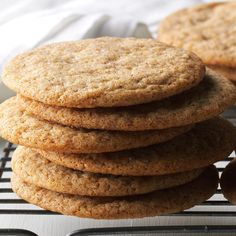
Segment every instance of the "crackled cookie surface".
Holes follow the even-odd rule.
[[[14,97],[9,99],[0,105],[0,135],[7,140],[13,143],[35,148],[54,151],[70,153],[96,153],[116,151],[151,145],[155,143],[167,141],[180,134],[188,131],[192,126],[186,126],[161,130],[143,131],[130,132],[118,131],[93,130],[73,128],[38,119],[35,117],[27,115],[24,110],[17,103],[16,97]]]
[[[235,149],[236,131],[233,125],[229,122],[220,118],[217,118],[197,124],[192,130],[173,139],[167,142],[143,148],[139,148],[126,151],[108,153],[90,154],[67,154],[38,150],[35,150],[49,160],[57,164],[78,170],[87,171],[98,173],[118,175],[132,175],[136,176],[143,175],[158,175],[167,174],[191,170],[194,168],[199,168],[207,166],[224,159]]]
[[[218,172],[214,166],[210,166],[196,179],[186,184],[168,189],[155,191],[151,193],[142,195],[121,197],[83,197],[78,195],[74,195],[58,193],[30,184],[20,179],[17,175],[13,175],[11,180],[13,191],[19,195],[20,197],[29,202],[46,209],[68,215],[72,215],[82,217],[102,219],[140,218],[160,215],[177,212],[187,209],[208,199],[215,193],[218,185]]]
[[[206,64],[213,65],[219,65],[229,67],[236,67],[236,46],[235,42],[236,34],[236,4],[233,0],[229,2],[213,3],[205,4],[190,8],[181,10],[168,16],[161,24],[158,35],[159,40],[168,44],[184,48],[196,53]]]
[[[37,48],[19,55],[10,61],[5,67],[3,73],[3,80],[5,84],[18,93],[29,98],[37,100],[49,105],[84,108],[88,107],[100,107],[123,106],[145,103],[162,99],[181,92],[194,86],[202,80],[205,72],[205,68],[201,61],[196,55],[178,48],[171,47],[152,39],[117,38],[103,37],[105,38],[89,39],[72,42],[55,43]]]
[[[142,176],[138,177],[126,176],[120,176],[97,174],[75,170],[60,166],[44,158],[37,152],[29,148],[19,146],[13,154],[12,165],[13,172],[17,174],[21,178],[26,181],[37,186],[45,188],[54,191],[64,193],[92,196],[121,196],[142,194],[161,189],[169,188],[175,186],[184,184],[191,181],[199,176],[203,172],[204,168],[176,174],[155,176]]]
[[[208,69],[205,77],[198,85],[191,89],[178,95],[173,96],[164,100],[135,106],[111,108],[77,109],[46,105],[40,102],[20,96],[18,96],[18,102],[27,113],[31,115],[34,115],[40,118],[69,126],[99,129],[115,130],[134,131],[141,130],[164,129],[174,127],[182,126],[202,121],[216,116],[225,110],[229,106],[236,102],[236,88],[232,83],[221,76]]]

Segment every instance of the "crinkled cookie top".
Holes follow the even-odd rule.
[[[195,55],[181,49],[168,46],[153,39],[117,38],[106,37],[100,38],[69,42],[56,43],[40,47],[24,53],[17,56],[6,65],[3,74],[3,80],[6,85],[18,93],[32,99],[51,105],[83,108],[100,107],[125,106],[149,102],[155,100],[160,100],[188,89],[199,83],[203,77],[205,72],[205,68],[200,59]]]
[[[158,35],[158,39],[161,41],[169,44],[187,49],[197,54],[205,63],[213,65],[221,65],[231,67],[236,67],[236,2],[232,1],[227,3],[213,3],[200,5],[196,7],[181,10],[170,15],[161,23]]]

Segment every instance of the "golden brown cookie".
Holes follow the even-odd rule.
[[[67,154],[37,150],[42,155],[49,160],[57,164],[78,170],[98,173],[118,175],[130,175],[134,176],[147,175],[158,175],[167,174],[191,170],[194,168],[199,168],[204,167],[226,158],[235,148],[236,132],[234,126],[227,121],[220,118],[218,118],[207,121],[198,124],[190,131],[162,144],[155,145],[144,148],[141,148],[118,152],[93,154]]]
[[[225,198],[231,202],[231,203],[236,204],[236,159],[235,159],[229,163],[224,170],[221,176],[220,183],[223,194]]]
[[[236,46],[235,42],[236,34],[235,26],[236,18],[236,4],[234,0],[229,2],[209,3],[181,10],[174,13],[167,17],[160,25],[158,36],[159,40],[168,44],[184,48],[197,54],[202,59],[205,64],[223,66],[236,68]]]
[[[81,217],[101,219],[141,218],[148,217],[178,212],[187,209],[208,199],[215,193],[218,185],[218,172],[214,166],[210,166],[196,179],[184,185],[178,186],[170,189],[160,190],[147,194],[134,196],[118,197],[83,197],[78,195],[74,195],[58,193],[35,186],[23,181],[18,176],[14,175],[11,178],[13,191],[17,193],[20,197],[29,202],[48,210],[59,212],[66,215],[72,215]]]
[[[16,150],[13,155],[12,164],[13,172],[23,180],[34,185],[48,189],[57,192],[90,196],[121,196],[142,194],[161,189],[169,188],[175,186],[184,184],[191,181],[196,178],[202,173],[204,169],[198,169],[191,171],[169,175],[137,177],[125,176],[120,176],[97,174],[75,170],[60,166],[44,158],[34,150],[20,146]]]
[[[140,130],[163,129],[174,127],[182,126],[202,121],[208,119],[217,115],[224,111],[228,106],[234,104],[236,101],[236,89],[233,84],[210,70],[207,70],[207,73],[203,81],[198,85],[190,90],[161,101],[145,104],[127,107],[113,108],[78,109],[50,106],[18,95],[18,102],[28,114],[37,116],[39,118],[70,126],[98,129],[136,131]]]
[[[234,68],[227,67],[214,65],[208,65],[208,67],[220,74],[221,74],[226,78],[233,81],[236,81],[236,67]]]
[[[129,132],[117,131],[94,130],[78,129],[39,120],[35,117],[28,116],[22,108],[20,108],[16,101],[16,96],[6,101],[0,105],[0,135],[6,139],[13,143],[45,150],[72,153],[94,153],[115,151],[150,145],[155,143],[162,142],[169,140],[176,136],[189,130],[193,126],[187,126],[162,130]]]
[[[149,102],[162,99],[181,92],[194,86],[202,80],[205,72],[205,67],[199,58],[195,55],[184,50],[168,46],[153,39],[117,38],[105,37],[103,38],[89,39],[71,42],[56,43],[40,47],[19,55],[10,61],[5,67],[3,73],[3,80],[5,84],[18,93],[32,99],[37,100],[49,105],[86,108],[95,107],[125,106]]]

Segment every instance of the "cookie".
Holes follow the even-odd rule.
[[[13,155],[12,164],[12,168],[14,173],[26,182],[57,192],[82,195],[91,196],[121,196],[142,194],[161,189],[169,188],[175,186],[184,184],[191,181],[199,176],[204,169],[197,169],[192,171],[169,175],[137,177],[95,174],[87,172],[78,171],[63,167],[55,164],[42,157],[39,153],[31,149],[23,147],[18,147]]]
[[[189,208],[204,201],[212,196],[216,191],[218,183],[218,172],[214,166],[210,166],[196,179],[186,184],[172,188],[163,190],[159,190],[148,194],[134,196],[120,197],[83,197],[78,195],[74,195],[58,193],[38,187],[25,182],[14,174],[11,179],[13,191],[22,198],[27,201],[48,210],[59,212],[66,215],[72,215],[81,217],[103,219],[141,218],[178,212]]]
[[[37,116],[39,118],[74,127],[81,127],[93,129],[121,130],[132,131],[158,129],[166,129],[166,128],[182,126],[202,121],[208,119],[217,115],[224,111],[228,106],[234,104],[236,101],[236,89],[233,84],[210,70],[207,70],[207,74],[201,83],[190,90],[161,101],[145,104],[127,107],[115,108],[76,109],[70,108],[50,106],[18,95],[18,102],[28,114]]]
[[[67,154],[37,150],[42,155],[49,160],[63,166],[83,171],[87,171],[97,173],[120,175],[130,175],[134,176],[147,175],[157,175],[168,174],[192,170],[194,168],[199,168],[204,167],[226,158],[235,148],[236,130],[229,122],[220,118],[216,118],[211,120],[196,124],[194,128],[190,131],[162,144],[155,145],[144,148],[141,148],[118,152],[93,154]]]
[[[0,135],[4,138],[13,143],[45,150],[73,153],[94,153],[115,151],[150,145],[155,143],[162,142],[169,140],[176,136],[189,130],[193,126],[187,126],[162,130],[127,132],[120,131],[90,130],[72,128],[39,120],[35,117],[28,116],[23,109],[18,106],[15,96],[0,105]]]
[[[199,58],[195,55],[183,50],[169,46],[152,39],[118,38],[105,37],[103,38],[89,39],[71,42],[56,43],[40,47],[19,55],[13,59],[5,66],[2,77],[5,84],[10,88],[20,94],[32,99],[37,100],[49,105],[85,108],[98,107],[125,106],[149,102],[162,99],[181,92],[194,86],[202,80],[205,72],[205,67]]]
[[[233,0],[229,2],[214,3],[204,4],[194,7],[181,10],[174,13],[167,17],[160,25],[157,39],[168,44],[184,48],[197,54],[203,61],[206,65],[216,65],[236,68],[236,46],[235,42],[236,32],[235,28],[236,16],[236,4]]]
[[[234,159],[227,165],[223,172],[221,176],[220,183],[223,194],[225,198],[229,201],[234,204],[236,204],[236,159]]]
[[[236,81],[236,68],[233,68],[221,66],[213,65],[209,65],[208,67],[220,74],[221,74],[226,78],[233,81]]]

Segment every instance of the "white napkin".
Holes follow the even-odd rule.
[[[131,36],[150,37],[150,33],[145,25],[129,18],[123,18],[111,17],[107,15],[98,13],[83,15],[70,11],[62,11],[48,10],[42,12],[29,14],[18,18],[0,27],[0,45],[4,45],[0,51],[0,64],[4,64],[9,58],[17,54],[42,44],[61,41],[82,39],[85,38],[92,38],[102,36],[109,36],[126,37]]]
[[[127,37],[131,36],[138,37],[151,37],[148,31],[148,27],[154,37],[158,24],[163,17],[176,10],[184,7],[193,5],[202,2],[202,0],[179,0],[174,1],[152,0],[98,0],[70,0],[66,1],[58,0],[40,0],[42,1],[28,0],[15,1],[9,0],[0,0],[0,7],[1,11],[0,20],[0,43],[1,47],[0,54],[0,71],[3,64],[12,57],[17,54],[42,44],[53,42],[69,40],[75,40],[85,38],[90,38],[102,36],[108,36]]]

